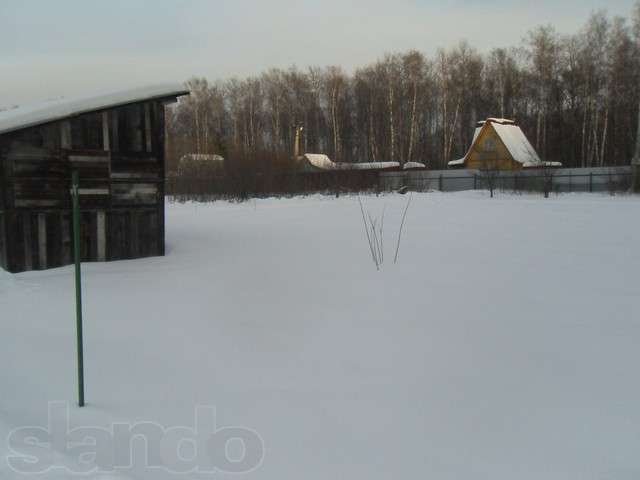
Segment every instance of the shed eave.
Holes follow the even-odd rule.
[[[57,121],[65,120],[79,115],[107,110],[141,102],[163,100],[171,100],[181,96],[191,94],[189,90],[180,85],[170,85],[168,86],[158,86],[144,87],[82,98],[64,98],[32,105],[27,105],[0,112],[0,135],[17,131]]]

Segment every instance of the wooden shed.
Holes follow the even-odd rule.
[[[448,163],[449,168],[460,168],[484,170],[488,169],[497,170],[518,170],[531,168],[554,167],[562,167],[560,162],[543,162],[519,126],[512,120],[497,118],[490,118],[485,121],[479,122],[475,131],[472,144],[465,157]]]
[[[59,267],[72,263],[71,172],[79,171],[82,232],[82,257],[84,261],[106,261],[164,255],[165,248],[164,231],[164,189],[165,169],[164,146],[164,106],[189,93],[181,84],[140,88],[111,94],[75,99],[61,99],[0,112],[0,267],[12,272]]]

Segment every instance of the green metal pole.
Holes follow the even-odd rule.
[[[84,392],[83,338],[82,301],[81,268],[81,250],[80,219],[79,196],[78,188],[79,184],[79,175],[77,171],[73,171],[72,176],[73,223],[74,245],[75,275],[76,308],[77,346],[78,390],[78,403],[80,407],[85,407]]]

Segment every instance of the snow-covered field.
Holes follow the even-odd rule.
[[[271,479],[629,479],[640,478],[640,294],[640,198],[579,195],[552,197],[502,195],[492,201],[482,192],[415,195],[407,217],[398,265],[392,262],[397,231],[407,196],[365,197],[366,208],[377,214],[385,207],[386,262],[378,273],[372,262],[356,197],[266,200],[239,204],[168,204],[166,258],[84,265],[87,409],[75,409],[75,340],[72,268],[11,275],[0,273],[0,479],[23,478],[8,468],[6,436],[17,426],[47,426],[47,402],[65,400],[71,403],[71,426],[108,427],[115,422],[155,422],[166,427],[193,426],[196,405],[216,406],[216,425],[250,428],[265,442],[263,463],[242,478]],[[139,466],[110,475],[95,473],[88,478],[174,478],[171,473]],[[32,478],[70,478],[59,469]],[[216,478],[238,477],[218,472]],[[186,478],[211,478],[194,473]]]

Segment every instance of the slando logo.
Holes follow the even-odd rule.
[[[215,406],[196,406],[193,427],[181,426],[165,427],[156,422],[114,423],[108,428],[89,426],[70,428],[70,411],[68,402],[50,402],[48,408],[48,427],[28,426],[17,428],[10,433],[7,439],[10,454],[6,458],[8,466],[15,472],[25,474],[40,474],[56,468],[65,469],[72,474],[109,473],[137,468],[159,469],[172,473],[248,473],[258,468],[263,462],[265,449],[261,436],[254,430],[244,427],[217,427]]]

